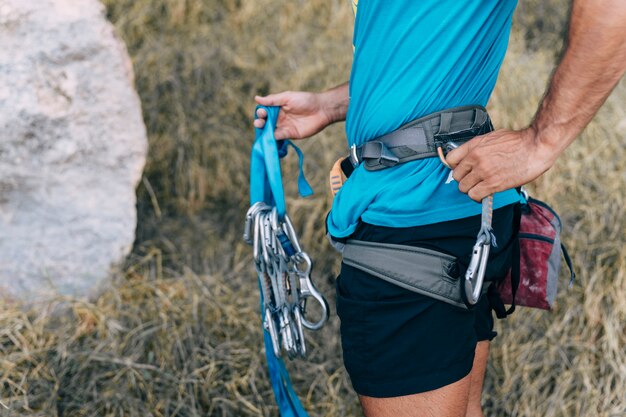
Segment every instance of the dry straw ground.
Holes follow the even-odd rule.
[[[240,243],[242,217],[247,207],[247,166],[251,135],[252,95],[285,89],[319,90],[346,81],[350,68],[352,16],[346,0],[257,0],[105,0],[109,14],[132,55],[151,146],[148,166],[138,191],[140,219],[136,248],[110,289],[93,301],[60,299],[45,309],[24,312],[15,306],[0,306],[0,416],[243,416],[276,415],[261,350],[261,333],[257,312],[258,296],[249,248]],[[500,335],[493,345],[484,398],[488,416],[626,416],[626,261],[625,236],[626,86],[623,81],[594,122],[548,173],[531,187],[535,195],[553,204],[562,214],[567,242],[579,277],[571,290],[562,285],[556,310],[551,313],[521,310],[511,319],[497,324]],[[515,21],[510,50],[490,106],[497,127],[521,127],[530,120],[560,49],[567,7],[565,0],[529,0],[521,2]],[[306,170],[318,193],[306,202],[295,198],[293,159],[285,165],[289,209],[308,250],[316,260],[316,280],[333,304],[333,279],[339,262],[323,239],[323,217],[330,204],[325,189],[326,170],[345,147],[342,126],[336,126],[302,145],[307,156]],[[341,360],[336,316],[321,332],[307,336],[312,351],[309,362],[297,361],[289,364],[297,391],[313,417],[361,415]]]

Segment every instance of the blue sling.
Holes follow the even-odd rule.
[[[278,214],[281,219],[285,216],[286,210],[284,192],[280,167],[280,159],[286,156],[289,146],[293,147],[299,158],[299,165],[300,171],[298,181],[299,194],[303,197],[311,195],[313,191],[303,175],[303,155],[300,149],[287,140],[275,141],[274,132],[280,107],[272,107],[258,106],[254,114],[260,108],[264,109],[268,114],[266,123],[263,129],[255,128],[255,139],[252,149],[250,179],[250,199],[251,205],[260,202],[276,207]],[[273,349],[271,337],[268,331],[264,328],[264,341],[266,357],[271,382],[275,397],[281,416],[286,417],[307,417],[307,414],[293,389],[284,361],[276,356]],[[265,322],[265,316],[263,295],[261,290],[261,310],[262,322]]]

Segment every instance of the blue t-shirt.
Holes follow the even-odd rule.
[[[518,0],[360,0],[353,36],[354,55],[350,81],[350,101],[346,124],[348,143],[358,145],[392,131],[412,120],[443,109],[472,104],[486,105],[494,87],[507,48],[512,16]],[[457,182],[452,179],[451,172],[436,157],[400,164],[393,168],[370,172],[359,166],[336,195],[327,223],[329,232],[335,237],[345,237],[353,232],[360,219],[371,224],[392,227],[408,227],[447,221],[479,214],[481,206],[459,191]],[[494,195],[494,209],[520,200],[515,189]],[[358,0],[354,0],[355,12]]]

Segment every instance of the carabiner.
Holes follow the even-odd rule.
[[[269,308],[265,308],[265,319],[263,325],[270,335],[271,340],[274,354],[277,358],[281,356],[281,351],[279,338],[275,323],[271,312]]]
[[[306,252],[301,252],[299,255],[307,266],[305,270],[303,271],[296,269],[299,279],[299,301],[302,314],[302,323],[305,328],[312,330],[317,330],[321,328],[329,318],[329,307],[326,300],[316,288],[310,278],[310,273],[312,269],[312,263],[310,258]],[[311,297],[314,298],[320,305],[322,309],[322,316],[320,320],[314,323],[307,320],[306,317],[306,300]]]
[[[484,198],[481,203],[482,207],[481,220],[481,225],[476,242],[473,248],[470,263],[466,271],[462,294],[464,301],[468,307],[474,306],[478,301],[482,293],[483,284],[489,256],[492,243],[495,247],[495,237],[492,232],[493,200],[493,196],[491,195]],[[453,143],[449,141],[448,146]]]
[[[280,334],[282,337],[283,346],[289,358],[292,359],[296,356],[297,352],[296,345],[294,341],[291,329],[289,315],[289,311],[287,306],[283,306],[279,312]]]
[[[472,255],[469,266],[466,271],[464,285],[464,298],[469,307],[477,303],[481,295],[487,264],[491,246],[489,240],[484,235],[480,235],[473,248]]]
[[[246,216],[243,236],[243,240],[250,245],[253,243],[251,236],[253,223],[257,221],[256,220],[257,215],[262,211],[266,210],[270,207],[262,202],[257,202],[250,207],[247,212]]]
[[[261,212],[255,214],[253,225],[254,229],[253,236],[253,258],[257,264],[263,261],[262,257],[263,253],[263,234],[261,216]]]
[[[445,155],[442,146],[438,145],[437,148],[437,153],[439,158],[443,165],[445,165],[447,168],[452,169],[452,168],[447,162],[445,158],[448,152],[452,151],[454,149],[458,148],[459,145],[454,142],[450,141],[445,143],[445,149],[446,147]]]
[[[294,227],[289,216],[285,213],[283,228],[295,250],[296,254],[302,252],[302,250]]]
[[[359,164],[360,162],[357,153],[357,149],[356,144],[352,144],[350,148],[349,160],[353,167],[356,168]]]
[[[304,336],[302,315],[299,305],[294,305],[293,310],[294,324],[296,328],[295,333],[297,334],[298,344],[298,352],[302,358],[306,358],[306,346]]]

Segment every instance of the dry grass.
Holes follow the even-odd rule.
[[[49,306],[24,312],[14,305],[0,307],[0,416],[239,416],[276,415],[261,348],[257,289],[248,247],[240,243],[241,221],[247,205],[248,151],[252,137],[250,122],[253,94],[292,88],[319,90],[346,80],[350,68],[352,16],[346,0],[276,1],[184,0],[106,0],[109,14],[130,49],[151,143],[145,179],[138,191],[140,220],[136,249],[111,287],[93,301],[59,299]],[[593,124],[549,173],[531,187],[537,196],[551,202],[563,215],[565,240],[573,255],[579,278],[573,289],[560,291],[558,308],[552,313],[523,310],[499,325],[485,387],[486,414],[492,416],[626,416],[626,263],[625,174],[626,85],[623,81]],[[531,118],[558,52],[565,14],[565,0],[523,1],[502,75],[490,107],[497,126],[520,127]],[[285,168],[290,210],[308,251],[317,259],[315,278],[333,305],[333,281],[339,262],[323,240],[323,217],[330,204],[325,189],[326,171],[345,145],[341,126],[335,126],[304,145],[307,173],[318,193],[304,202],[295,198],[295,163],[290,159]],[[321,332],[307,335],[312,352],[308,362],[296,361],[289,364],[297,391],[313,417],[361,415],[341,361],[336,316]]]

